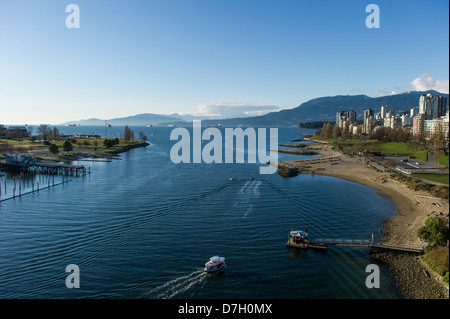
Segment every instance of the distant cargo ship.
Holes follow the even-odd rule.
[[[67,127],[79,126],[79,124],[65,124],[66,128]]]

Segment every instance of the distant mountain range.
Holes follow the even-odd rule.
[[[310,100],[293,109],[283,110],[266,114],[261,116],[240,119],[214,120],[204,121],[208,124],[237,125],[268,126],[276,126],[293,125],[297,126],[299,123],[303,123],[319,121],[326,121],[335,122],[336,118],[337,111],[355,110],[357,119],[363,119],[363,112],[370,107],[375,113],[380,112],[382,106],[389,106],[394,107],[395,112],[407,111],[414,107],[418,107],[420,95],[434,93],[447,97],[447,107],[448,105],[448,94],[444,94],[434,91],[425,91],[421,92],[415,91],[410,92],[374,98],[364,95],[342,95],[330,97],[323,97]]]
[[[111,126],[119,126],[128,125],[133,126],[177,124],[178,125],[189,124],[196,119],[201,119],[204,124],[240,125],[265,126],[282,126],[297,125],[301,123],[320,121],[327,121],[334,122],[338,111],[352,110],[356,111],[357,119],[362,119],[364,110],[371,108],[375,113],[380,112],[381,106],[389,106],[394,107],[394,112],[408,111],[410,108],[418,106],[420,96],[424,94],[435,93],[446,97],[448,106],[448,94],[444,94],[434,91],[412,91],[405,93],[374,98],[364,95],[343,95],[328,97],[322,97],[310,100],[302,104],[295,108],[273,112],[260,116],[240,118],[222,119],[208,119],[190,115],[184,116],[177,114],[165,115],[148,113],[125,117],[106,120]],[[96,125],[106,125],[104,120],[94,118],[90,119],[61,123],[63,124]]]
[[[180,122],[187,123],[189,122],[178,114],[165,115],[148,113],[143,113],[145,114],[140,114],[126,117],[110,119],[99,119],[95,118],[72,121],[61,123],[61,125],[70,124],[77,124],[85,126],[104,126],[106,121],[113,126],[122,126],[126,125],[133,126],[143,126],[151,124],[154,125],[172,124],[175,122]]]

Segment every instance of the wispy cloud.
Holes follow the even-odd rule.
[[[394,90],[387,89],[386,87],[380,87],[378,90],[378,97],[392,95],[410,91],[421,91],[434,90],[442,93],[449,94],[449,79],[444,80],[440,79],[434,79],[430,73],[426,72],[421,74],[420,76],[416,78],[406,85],[398,85],[394,87]]]
[[[258,105],[250,103],[236,102],[216,102],[202,105],[198,107],[197,112],[191,115],[206,117],[226,118],[237,117],[244,117],[264,115],[264,114],[275,111],[277,111],[281,108],[279,106],[269,105]]]
[[[385,87],[380,87],[379,90],[378,98],[379,97],[385,96],[398,94],[399,93],[394,90],[393,90],[389,92],[387,91]]]

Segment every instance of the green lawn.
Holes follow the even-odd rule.
[[[405,143],[389,142],[369,141],[367,144],[367,149],[370,151],[379,152],[382,154],[390,155],[409,156],[414,156],[414,154],[419,154],[417,155],[423,157],[424,153],[426,157],[426,151],[422,148],[417,151],[412,147]]]
[[[347,147],[351,147],[356,143],[360,144],[360,150],[366,149],[371,152],[383,154],[391,156],[396,156],[394,155],[403,156],[412,156],[418,159],[423,161],[427,161],[427,155],[428,151],[426,149],[420,148],[415,149],[414,147],[405,143],[391,142],[384,142],[371,140],[361,141],[353,140],[348,142]]]
[[[119,144],[118,144],[111,148],[106,148],[103,143],[105,139],[101,138],[93,139],[94,138],[75,138],[77,143],[73,144],[74,148],[72,152],[75,152],[81,148],[92,151],[102,152],[111,151],[124,146],[137,143],[140,141],[133,140],[128,143],[125,142],[123,138],[119,139]],[[28,139],[24,139],[20,141],[13,139],[0,139],[0,144],[8,144],[14,147],[17,152],[20,146],[23,151],[31,150],[48,150],[49,146],[44,144],[43,142],[32,142]],[[59,140],[52,140],[48,142],[51,144],[56,144],[59,148],[60,152],[59,155],[64,154],[63,150],[63,146],[65,139]],[[95,148],[94,144],[94,140],[98,142],[97,148]],[[90,145],[83,145],[86,140]]]
[[[373,140],[362,139],[354,138],[350,138],[345,141],[331,138],[325,139],[319,136],[314,136],[314,138],[332,143],[336,146],[341,146],[345,148],[352,148],[354,144],[359,144],[361,150],[367,149],[369,151],[375,153],[385,154],[391,156],[412,156],[418,159],[423,161],[427,161],[427,156],[428,150],[421,147],[416,148],[406,143],[390,142],[385,142]],[[445,155],[441,153],[436,155],[436,162],[440,164],[440,165],[449,166],[449,155]]]
[[[449,166],[449,155],[439,154],[437,154],[436,157],[436,162],[441,165],[448,166]]]
[[[413,174],[410,176],[426,180],[442,183],[448,185],[449,185],[449,175],[433,174]]]
[[[425,163],[428,159],[428,150],[423,150],[425,151],[421,151],[414,153],[411,155],[409,156],[412,156],[422,161],[425,161]]]

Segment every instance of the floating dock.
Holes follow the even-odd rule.
[[[304,249],[310,249],[308,248],[315,249],[326,250],[327,246],[321,243],[318,243],[312,242],[308,239],[308,235],[307,230],[303,231],[295,231],[293,227],[293,230],[289,232],[287,245],[285,246],[290,247]]]

